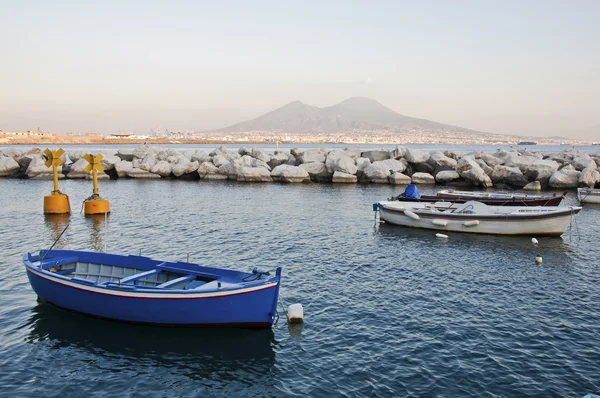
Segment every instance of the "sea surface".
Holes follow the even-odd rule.
[[[560,152],[564,150],[575,149],[592,154],[600,153],[600,145],[594,145],[507,145],[485,144],[402,144],[398,146],[430,151],[441,151],[450,150],[465,153],[476,151],[492,153],[499,149],[506,150],[524,150],[535,151],[547,154]],[[272,143],[252,144],[227,143],[223,145],[230,151],[236,151],[242,147],[263,149],[267,151],[296,149],[303,150],[322,148],[327,150],[349,148],[358,148],[366,150],[376,150],[381,149],[390,150],[396,148],[397,144],[315,144],[293,143],[276,144]],[[53,149],[61,147],[66,151],[89,150],[93,152],[115,152],[119,150],[132,150],[142,144],[128,144],[126,139],[122,145],[85,145],[81,144],[71,145],[50,145],[36,144],[0,146],[0,150],[9,148],[28,149],[37,147],[43,149],[47,147]],[[181,151],[192,149],[205,150],[211,151],[222,145],[214,144],[159,144],[163,148],[170,148]]]
[[[92,181],[60,180],[60,190],[70,195],[72,212],[69,218],[43,216],[43,197],[53,189],[50,181],[0,179],[0,396],[22,397],[235,396],[530,397],[582,397],[589,393],[600,394],[600,207],[586,206],[562,238],[539,238],[539,247],[532,246],[531,237],[501,237],[450,233],[447,241],[437,240],[434,232],[375,223],[371,204],[400,192],[388,185],[296,184],[251,184],[223,181],[134,180],[100,181],[100,194],[110,201],[112,212],[105,223],[104,217],[86,218],[80,212],[82,201],[92,193]],[[281,292],[283,306],[302,303],[306,322],[299,326],[288,325],[280,307],[280,320],[269,330],[172,329],[132,325],[90,318],[38,302],[28,282],[21,258],[23,253],[49,247],[68,224],[68,228],[55,247],[146,255],[163,260],[185,260],[240,270],[284,268]],[[573,191],[565,200],[568,205],[577,204]],[[543,266],[534,264],[537,253],[543,256]],[[436,190],[420,189],[425,195]]]

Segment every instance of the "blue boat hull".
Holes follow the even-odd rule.
[[[199,327],[217,327],[228,326],[233,327],[266,328],[271,326],[275,320],[279,288],[278,272],[277,281],[231,291],[221,291],[197,293],[190,291],[180,293],[137,291],[133,289],[111,289],[95,284],[85,284],[72,279],[54,275],[35,267],[26,265],[27,274],[32,288],[41,299],[62,308],[96,317],[135,323],[170,326]]]

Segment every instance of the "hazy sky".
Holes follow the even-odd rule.
[[[24,1],[0,0],[0,129],[7,131],[37,129],[59,133],[70,131],[112,133],[119,131],[145,133],[159,125],[172,131],[220,128],[254,117],[295,100],[322,107],[334,104],[352,96],[370,97],[402,114],[489,132],[514,134],[561,135],[600,140],[600,0],[550,1],[546,0],[400,1],[94,1]]]

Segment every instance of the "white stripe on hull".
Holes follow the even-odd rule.
[[[591,195],[587,196],[583,196],[580,201],[581,203],[596,204],[600,204],[600,196],[594,196]]]

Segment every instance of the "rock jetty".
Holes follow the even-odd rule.
[[[472,152],[464,154],[453,151],[426,151],[399,146],[392,150],[324,149],[269,151],[256,148],[241,147],[238,151],[229,152],[224,145],[213,150],[191,149],[180,151],[153,146],[142,145],[132,150],[121,150],[103,153],[104,174],[100,173],[100,178],[134,178],[153,179],[170,178],[196,180],[234,180],[242,182],[319,183],[371,183],[405,185],[410,183],[447,185],[455,187],[491,187],[536,190],[559,188],[593,187],[600,184],[600,153],[589,154],[573,148],[550,154],[526,150],[498,150],[492,153]],[[21,150],[13,148],[0,149],[0,177],[41,179],[52,178],[52,169],[45,166],[42,149]],[[82,158],[86,151],[74,151],[63,155],[64,166],[59,168],[59,178],[90,178],[90,174],[83,170],[87,163]]]

